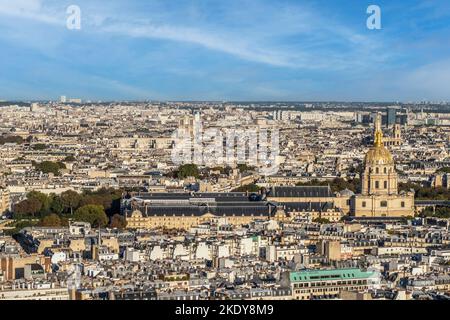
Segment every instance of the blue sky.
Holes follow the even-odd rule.
[[[385,0],[318,0],[314,1],[288,0],[72,0],[0,0],[0,99],[56,99],[61,95],[97,100],[153,99],[158,100],[302,100],[387,101],[450,100],[450,0]],[[370,30],[366,28],[367,7],[372,4],[380,6],[382,13],[382,30]],[[81,30],[66,29],[66,10],[69,5],[78,5],[81,10]]]

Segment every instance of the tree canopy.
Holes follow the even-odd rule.
[[[179,179],[190,177],[198,178],[200,174],[200,171],[197,165],[193,164],[184,164],[186,165],[181,165],[178,169],[176,175]]]
[[[234,192],[259,192],[261,188],[258,185],[254,184],[247,184],[249,185],[244,185],[237,188],[231,191]]]
[[[63,161],[66,162],[75,162],[76,160],[76,158],[72,155],[68,155],[70,156],[66,156]]]
[[[37,171],[40,171],[47,174],[52,173],[57,176],[60,175],[60,170],[66,168],[65,164],[61,162],[44,161],[44,162],[39,163],[33,162],[33,165]]]
[[[110,227],[112,228],[116,228],[121,230],[125,228],[127,224],[126,218],[118,214],[115,214],[111,219]]]
[[[320,181],[316,179],[303,183],[298,183],[295,185],[300,186],[327,186],[329,185],[332,191],[333,192],[337,192],[342,191],[346,189],[348,189],[354,192],[355,193],[360,193],[361,191],[361,183],[360,179],[356,179],[347,180],[340,178],[336,178],[331,181]]]
[[[90,223],[92,227],[102,227],[106,226],[108,222],[108,218],[103,207],[99,205],[86,205],[79,208],[75,211],[74,218],[75,221],[79,221],[86,222]]]
[[[49,147],[45,144],[39,143],[38,144],[34,144],[32,147],[33,150],[40,151],[47,149]]]
[[[425,187],[413,182],[406,183],[399,183],[399,191],[407,191],[414,190],[416,199],[421,200],[446,200],[450,199],[450,189],[443,187],[439,187],[435,188],[431,187]]]
[[[323,224],[330,223],[330,220],[329,220],[325,218],[317,218],[313,220],[313,222]]]
[[[42,203],[37,199],[35,198],[31,198],[33,199],[27,199],[18,203],[14,206],[14,213],[17,219],[18,216],[22,217],[25,216],[29,216],[33,217],[38,214],[42,207]]]
[[[16,204],[13,209],[14,214],[17,219],[23,218],[38,217],[43,218],[51,214],[55,214],[61,217],[68,215],[72,216],[75,210],[81,207],[89,205],[94,205],[101,206],[108,216],[120,213],[120,201],[122,194],[122,190],[108,189],[104,188],[93,192],[86,192],[81,194],[71,190],[63,192],[59,195],[53,194],[48,195],[35,191],[28,193],[27,197],[28,198]]]
[[[0,136],[0,145],[6,144],[7,143],[11,143],[22,144],[24,141],[22,137],[18,136],[9,135],[7,136]]]
[[[450,208],[448,207],[437,206],[434,211],[432,207],[428,207],[419,215],[422,217],[432,217],[443,218],[447,219],[450,218]]]
[[[60,217],[59,216],[55,214],[52,214],[45,217],[41,220],[40,225],[46,227],[58,227],[62,225],[62,221]]]
[[[441,173],[450,173],[450,167],[444,167],[442,168],[441,168],[436,172]]]

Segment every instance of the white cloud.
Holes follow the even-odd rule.
[[[53,11],[48,8],[43,6],[42,0],[0,0],[0,15],[4,15],[17,18],[28,19],[39,22],[48,24],[57,25],[62,25],[65,23],[64,16],[60,15],[62,19],[57,17],[59,16]]]
[[[234,6],[227,7],[225,26],[213,22],[197,21],[184,22],[182,9],[175,13],[167,12],[158,12],[155,17],[159,21],[152,21],[152,17],[155,13],[151,12],[149,18],[143,18],[137,13],[122,14],[117,8],[104,12],[104,8],[96,6],[96,1],[81,5],[82,11],[82,28],[94,33],[106,33],[146,39],[160,39],[197,45],[212,50],[225,53],[245,60],[273,66],[304,69],[329,69],[338,70],[347,69],[353,65],[362,68],[369,66],[372,59],[379,59],[380,55],[368,50],[374,48],[373,43],[364,36],[324,18],[313,10],[297,6],[286,6],[274,3],[270,5],[251,1],[246,13]],[[53,6],[43,0],[0,0],[0,15],[7,15],[59,26],[65,25],[65,9]],[[330,53],[331,48],[323,48],[330,39],[334,42],[339,41],[351,47],[344,55],[338,50]],[[291,44],[286,38],[297,37],[295,44]],[[234,26],[228,29],[228,23]]]
[[[101,31],[112,33],[126,35],[134,37],[164,39],[174,41],[192,43],[210,49],[227,53],[251,61],[264,63],[277,66],[284,66],[293,67],[296,66],[289,61],[289,57],[285,54],[264,48],[259,48],[255,45],[250,44],[235,38],[207,33],[197,29],[185,27],[178,27],[165,25],[157,26],[148,24],[144,25],[117,24],[101,27]]]

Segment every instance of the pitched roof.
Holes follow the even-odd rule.
[[[334,195],[329,186],[297,186],[293,187],[287,186],[283,186],[281,187],[272,187],[268,195],[270,197],[289,197],[302,198],[323,197],[321,198],[328,197],[333,197]]]

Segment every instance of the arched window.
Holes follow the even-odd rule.
[[[384,174],[388,173],[387,172],[387,168],[385,166],[384,170]]]

